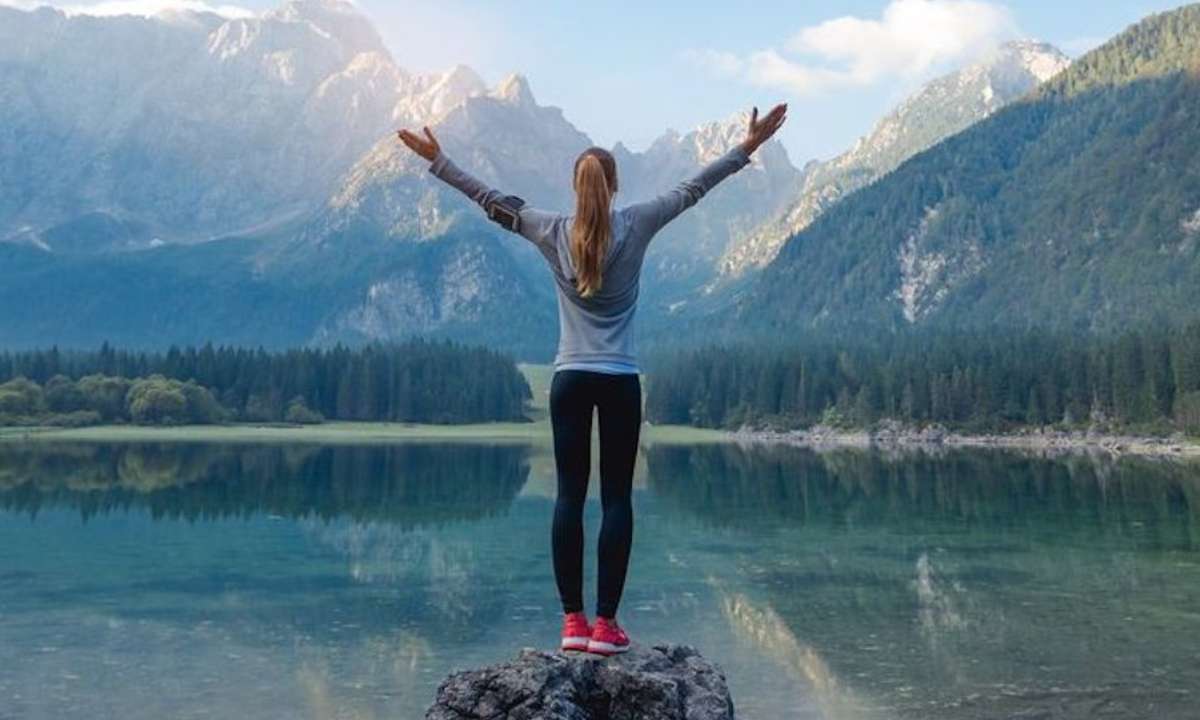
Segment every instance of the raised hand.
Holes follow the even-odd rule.
[[[752,154],[764,143],[771,138],[786,121],[787,104],[783,103],[774,107],[762,120],[758,119],[758,107],[753,108],[746,139],[741,144],[748,154]]]
[[[440,152],[440,145],[427,125],[423,129],[425,139],[408,130],[402,129],[397,132],[399,139],[410,149],[423,158],[431,162],[436,159]]]

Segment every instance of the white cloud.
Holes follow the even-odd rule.
[[[150,17],[166,12],[178,12],[182,11],[214,13],[229,18],[238,18],[253,17],[256,13],[243,7],[232,5],[214,5],[198,0],[110,0],[93,4],[60,4],[22,0],[0,0],[0,5],[26,10],[32,10],[38,7],[47,6],[55,8],[69,15],[83,15],[104,17],[126,15]]]
[[[892,0],[877,20],[845,16],[800,29],[779,48],[766,48],[743,56],[716,50],[686,53],[687,58],[721,76],[738,76],[753,84],[804,96],[834,87],[867,86],[894,79],[914,80],[954,62],[960,62],[992,49],[1003,37],[1015,35],[1015,24],[1006,6],[980,0]]]

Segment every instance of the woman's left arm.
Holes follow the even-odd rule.
[[[775,107],[761,121],[758,116],[758,110],[755,106],[750,117],[746,139],[701,170],[694,178],[680,183],[673,189],[653,199],[632,205],[627,208],[639,238],[646,244],[667,223],[695,204],[720,182],[750,163],[750,157],[759,147],[773,136],[786,120],[787,104],[780,104]]]
[[[487,211],[492,205],[507,196],[503,193],[490,187],[482,181],[456,165],[450,158],[441,151],[440,145],[427,126],[423,130],[426,137],[422,138],[407,130],[398,130],[398,135],[403,143],[423,158],[431,162],[429,172],[456,189]],[[557,219],[557,215],[533,209],[526,206],[519,211],[520,222],[517,232],[539,246],[547,242],[553,221]]]

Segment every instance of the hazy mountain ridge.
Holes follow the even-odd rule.
[[[1069,60],[1060,50],[1043,43],[1023,41],[1008,43],[986,57],[962,69],[931,81],[889,113],[851,149],[828,162],[814,162],[805,167],[804,188],[786,210],[731,247],[720,261],[720,273],[724,280],[736,279],[768,265],[788,238],[800,231],[844,197],[889,173],[905,160],[976,123],[1058,74],[1069,65]]]
[[[414,76],[397,67],[374,29],[352,4],[338,0],[295,0],[252,19],[228,19],[202,12],[168,12],[151,18],[70,16],[47,7],[30,13],[0,6],[0,135],[9,151],[0,153],[0,236],[45,246],[56,227],[99,217],[94,250],[108,250],[104,226],[113,222],[142,229],[139,237],[123,237],[117,248],[139,247],[155,237],[165,241],[201,240],[310,212],[323,201],[346,170],[397,122],[413,122],[480,89],[447,83],[447,76]]]
[[[9,34],[0,59],[0,140],[0,186],[15,189],[0,199],[0,237],[46,250],[51,258],[13,254],[4,342],[25,344],[68,344],[112,337],[138,344],[138,323],[150,342],[199,342],[245,336],[234,328],[221,335],[213,324],[157,297],[177,278],[217,316],[253,318],[275,306],[280,326],[257,336],[294,342],[393,338],[415,333],[486,339],[545,357],[554,341],[552,288],[541,259],[527,243],[479,220],[479,209],[427,173],[427,164],[401,147],[390,131],[397,125],[433,124],[450,155],[482,178],[539,206],[570,212],[570,169],[577,153],[592,142],[555,108],[538,105],[525,78],[514,73],[490,88],[473,70],[461,65],[443,74],[413,75],[396,66],[372,27],[351,4],[337,0],[296,0],[256,17],[230,19],[207,13],[174,12],[149,18],[69,16],[49,8],[30,13],[1,7],[0,35]],[[716,123],[687,136],[696,141],[685,147],[660,142],[648,162],[639,153],[621,167],[623,190],[664,191],[734,143],[745,128]],[[89,303],[100,308],[84,327],[61,304],[80,301],[66,286],[45,282],[53,272],[94,289]],[[722,191],[753,195],[772,182],[750,171]],[[796,173],[777,143],[765,148],[776,176]],[[142,302],[180,309],[172,322],[135,309]],[[723,221],[715,220],[708,240],[719,244],[729,237]],[[19,301],[38,284],[45,301],[35,306]],[[149,67],[144,58],[161,46],[161,62]],[[218,248],[204,248],[213,237],[230,237]],[[736,202],[747,226],[767,216],[749,216]],[[146,249],[188,241],[188,249]],[[88,254],[86,264],[55,257]],[[108,287],[106,278],[125,277],[122,287]],[[156,281],[138,282],[138,273],[155,273]],[[238,306],[253,302],[260,306],[239,314]],[[81,95],[61,91],[87,84]],[[671,246],[665,234],[659,253]]]

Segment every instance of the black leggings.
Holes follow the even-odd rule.
[[[603,516],[598,549],[598,588],[597,616],[615,618],[624,586],[632,542],[633,520],[631,499],[632,481],[641,423],[641,396],[640,377],[634,373],[621,375],[579,370],[562,370],[555,373],[551,384],[550,405],[557,473],[557,495],[552,530],[553,561],[557,585],[564,610],[568,613],[583,611],[583,511],[589,479],[592,417],[594,408],[598,408],[599,424],[601,497]]]

